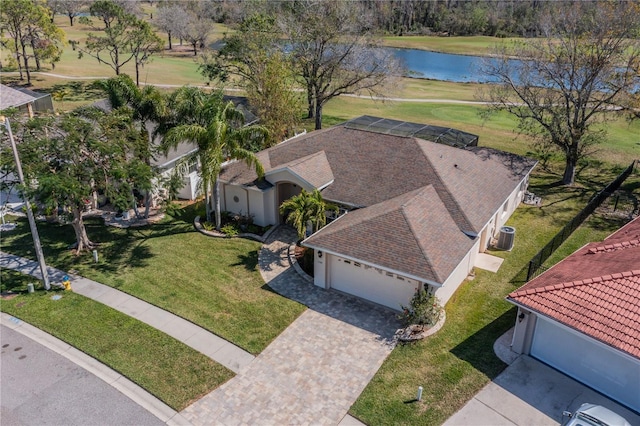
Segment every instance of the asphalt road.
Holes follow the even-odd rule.
[[[36,342],[4,326],[0,326],[0,422],[3,426],[22,425],[164,425],[162,421],[102,380],[65,358]]]

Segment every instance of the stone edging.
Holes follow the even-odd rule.
[[[246,238],[254,240],[260,242],[264,243],[268,239],[271,234],[278,226],[272,226],[262,237],[256,234],[250,233],[240,233],[234,236],[230,236],[214,230],[213,231],[209,231],[205,229],[200,222],[200,216],[196,216],[194,219],[194,226],[197,231],[204,235],[217,238]]]
[[[295,256],[295,251],[296,243],[289,245],[287,254],[288,256],[289,262],[293,267],[298,274],[302,278],[308,282],[314,284],[314,278],[309,275],[304,271],[303,271],[298,262]]]
[[[402,337],[405,329],[399,329],[396,333],[399,342],[408,343],[414,341],[423,339],[434,334],[440,330],[444,326],[446,319],[446,313],[443,307],[439,320],[433,327],[426,330],[415,337],[410,337],[404,338]]]

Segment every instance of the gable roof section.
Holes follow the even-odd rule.
[[[569,256],[541,275],[508,296],[508,300],[546,316],[640,359],[640,218],[636,218],[604,241],[588,244]]]
[[[349,212],[305,240],[304,245],[342,254],[346,256],[413,276],[414,278],[433,283],[442,283],[451,273],[473,244],[473,240],[460,232],[457,225],[448,213],[433,186],[429,185],[367,208]]]
[[[331,167],[323,150],[316,153],[293,161],[289,163],[284,164],[265,173],[266,178],[280,171],[288,170],[308,183],[314,188],[323,188],[333,182],[334,178]]]

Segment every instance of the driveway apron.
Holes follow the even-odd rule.
[[[399,328],[394,312],[342,294],[318,288],[303,278],[290,266],[287,256],[288,247],[295,238],[295,234],[289,227],[279,227],[260,251],[260,269],[269,287],[281,294],[304,304],[310,308],[297,319],[237,376],[181,412],[192,424],[269,424],[339,424],[345,417],[346,413],[394,347],[394,332]]]

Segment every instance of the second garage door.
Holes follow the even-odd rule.
[[[640,361],[582,334],[538,315],[531,350],[531,355],[559,370],[629,407],[640,412]]]

